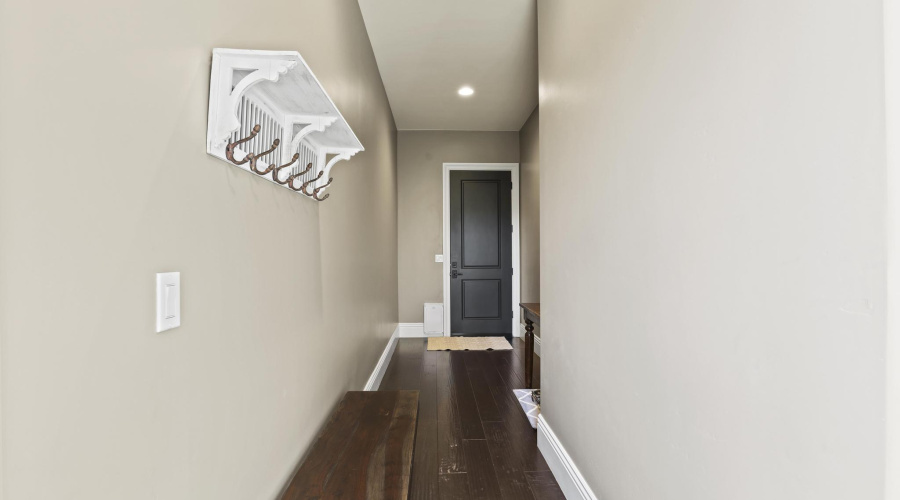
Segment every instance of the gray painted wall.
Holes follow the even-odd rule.
[[[535,108],[530,116],[519,132],[520,158],[520,198],[521,278],[521,302],[540,302],[540,173],[539,108]]]
[[[399,315],[400,322],[419,323],[423,322],[423,305],[427,302],[443,302],[442,264],[434,262],[434,255],[442,253],[442,163],[514,163],[519,161],[518,132],[399,131],[397,148],[398,202]]]
[[[543,414],[600,499],[783,500],[882,500],[884,482],[885,346],[884,88],[881,1],[745,0],[686,0],[678,2],[560,0],[539,2],[541,207],[541,274]]]
[[[225,0],[40,3],[12,0],[4,2],[0,19],[0,58],[3,62],[0,125],[0,344],[2,348],[2,491],[6,499],[272,499],[344,391],[362,389],[397,323],[396,136],[394,124],[356,0],[263,0],[253,3]],[[300,50],[367,149],[335,167],[330,199],[319,205],[204,154],[211,53],[213,47]],[[182,327],[162,334],[154,333],[154,272],[182,271]]]

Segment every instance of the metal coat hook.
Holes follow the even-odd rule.
[[[312,197],[314,193],[313,191],[307,192],[306,188],[308,185],[312,185],[315,181],[317,181],[323,176],[324,172],[325,171],[320,171],[318,175],[313,179],[309,181],[304,183],[301,187],[301,192],[306,195]]]
[[[294,174],[288,177],[288,179],[284,181],[280,181],[277,177],[278,173],[278,168],[273,176],[275,176],[275,181],[282,185],[290,185],[294,179],[300,177],[304,175],[311,170],[313,165],[312,163],[308,163],[307,167],[302,171],[298,173]]]
[[[333,181],[333,177],[329,178],[328,182],[317,188],[315,188],[310,196],[315,197],[318,201],[318,196],[317,196],[319,192],[330,185]]]
[[[318,197],[318,190],[317,190],[313,192],[312,198],[320,202],[325,200],[326,199],[331,195],[327,193],[321,198]]]
[[[234,150],[236,146],[251,140],[260,132],[260,125],[258,124],[252,128],[250,135],[244,138],[228,144],[226,147],[226,158],[236,165],[241,165],[250,161],[250,156],[249,152],[242,161],[237,161],[234,157]]]
[[[314,178],[310,180],[303,183],[300,188],[295,188],[292,181],[288,186],[295,191],[298,191],[311,197],[311,193],[307,193],[306,190],[307,186],[308,186],[319,179],[323,176],[324,172],[320,171],[318,175]]]
[[[258,170],[256,167],[257,160],[262,157],[272,153],[278,147],[280,143],[280,139],[275,139],[272,144],[271,148],[258,154],[252,154],[248,155],[250,162],[250,169],[254,172],[260,175],[265,175],[272,171],[275,167],[274,165],[270,165],[267,169],[263,170]]]
[[[277,183],[283,185],[290,181],[290,177],[285,181],[280,181],[279,177],[281,169],[288,167],[298,160],[299,156],[299,153],[295,153],[292,158],[289,162],[283,165],[274,168],[273,170],[272,179]]]

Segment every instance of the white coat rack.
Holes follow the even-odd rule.
[[[294,51],[271,51],[214,49],[210,82],[207,148],[209,154],[270,181],[321,202],[330,195],[323,193],[332,182],[331,169],[339,161],[348,159],[364,148],[299,53]]]

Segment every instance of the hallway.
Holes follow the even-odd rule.
[[[511,389],[524,387],[524,342],[515,337],[512,342],[515,350],[494,352],[478,351],[426,351],[426,339],[400,339],[379,390],[419,390],[419,413],[409,499],[486,499],[535,500],[564,498],[536,444],[536,436]],[[535,357],[535,374],[539,373],[539,358]],[[536,374],[535,387],[540,385]]]
[[[409,2],[400,0],[138,0],[122,3],[4,0],[0,22],[3,91],[0,95],[0,444],[0,500],[275,500],[377,499],[760,500],[900,500],[900,18],[900,0],[659,1],[523,0]],[[461,335],[527,335],[533,323],[542,403],[534,430],[513,391],[525,388],[525,341],[513,337],[511,351],[426,351],[426,340]],[[49,175],[35,176],[38,154],[51,154]]]

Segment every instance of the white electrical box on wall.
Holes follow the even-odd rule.
[[[427,335],[443,335],[443,303],[424,303],[424,333]]]

